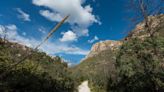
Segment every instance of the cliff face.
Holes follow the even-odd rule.
[[[160,14],[160,15],[153,16],[149,16],[148,18],[148,22],[147,22],[149,26],[150,30],[149,28],[150,33],[148,33],[145,28],[146,24],[145,21],[140,22],[142,23],[137,24],[135,28],[134,27],[134,31],[133,29],[125,39],[126,40],[130,39],[131,38],[138,38],[142,40],[144,40],[145,37],[149,37],[151,32],[152,33],[154,33],[158,27],[160,30],[162,26],[163,28],[164,24],[163,25],[164,18],[164,14]],[[160,35],[162,34],[157,34]],[[162,33],[161,31],[160,33]]]
[[[87,56],[88,57],[92,57],[98,54],[103,51],[107,50],[111,50],[114,51],[118,49],[122,44],[122,42],[121,41],[107,40],[105,41],[99,42],[93,45],[90,52]]]

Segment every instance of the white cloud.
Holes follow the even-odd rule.
[[[16,25],[10,24],[12,25],[8,25],[5,27],[9,30],[13,31],[17,30],[17,29]]]
[[[82,49],[78,47],[66,44],[63,44],[59,42],[52,42],[48,41],[40,47],[40,51],[41,50],[47,53],[48,54],[53,55],[58,53],[73,54],[80,55],[84,55],[88,54],[89,51],[87,50]],[[13,42],[17,42],[21,44],[25,45],[29,47],[33,47],[33,48],[38,45],[41,41],[42,40],[37,40],[33,38],[27,38],[22,36],[18,34],[16,25],[12,24],[13,25],[0,25],[0,33],[2,28],[4,30],[8,33],[6,33],[7,37],[7,39]]]
[[[22,21],[31,21],[30,16],[29,14],[25,13],[22,9],[18,8],[16,8],[17,12],[21,14],[17,16],[22,19],[24,20]]]
[[[78,37],[85,36],[89,36],[89,30],[84,28],[74,27],[72,31],[77,34]]]
[[[51,12],[48,10],[40,10],[40,14],[45,17],[49,20],[54,21],[61,21],[63,17],[58,13]]]
[[[73,32],[69,30],[70,31],[68,31],[64,33],[63,34],[62,32],[63,36],[60,40],[62,42],[68,42],[77,41],[77,35]]]
[[[94,23],[102,24],[101,23],[97,18],[96,20],[96,16],[92,13],[93,9],[90,5],[81,5],[87,0],[33,0],[33,4],[39,6],[43,6],[51,10],[41,10],[40,13],[41,15],[50,20],[53,21],[59,22],[60,21],[67,15],[70,15],[69,19],[67,21],[71,26],[73,32],[76,33],[77,37],[79,37],[89,35],[88,28],[90,26]]]
[[[85,25],[87,26],[94,22],[98,22],[98,20],[94,17],[96,16],[92,14],[92,7],[91,9],[90,5],[88,5],[84,7],[83,8],[82,3],[84,3],[84,1],[80,0],[33,0],[33,4],[40,6],[44,6],[50,8],[53,12],[57,13],[61,16],[63,17],[67,15],[71,15],[69,19],[69,23],[74,24]]]
[[[100,39],[96,36],[92,39],[87,41],[89,42],[87,43],[92,43]]]
[[[78,47],[69,45],[67,44],[62,44],[56,43],[48,42],[42,46],[41,49],[46,52],[50,54],[61,53],[69,54],[74,55],[87,55],[89,51],[88,50],[84,50]]]

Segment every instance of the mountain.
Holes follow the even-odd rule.
[[[136,26],[128,35],[127,37],[122,40],[118,41],[116,41],[108,40],[99,42],[93,45],[90,52],[86,57],[86,58],[82,60],[80,64],[76,66],[72,69],[74,77],[80,79],[79,81],[82,81],[89,80],[89,82],[92,92],[106,92],[107,86],[106,86],[109,79],[115,80],[117,71],[116,66],[117,63],[116,58],[118,58],[118,57],[120,53],[124,54],[126,52],[122,52],[122,48],[123,48],[125,44],[131,44],[131,45],[135,44],[134,42],[132,43],[132,40],[137,39],[141,40],[138,42],[142,42],[146,41],[147,43],[147,39],[152,35],[150,34],[154,34],[156,37],[164,37],[164,33],[163,29],[164,25],[163,20],[164,22],[164,16],[162,13],[161,15],[151,16],[148,17],[148,22],[149,20],[151,30],[154,30],[150,32],[150,33],[145,30],[145,21],[142,22],[137,25]],[[128,56],[124,59],[130,59],[130,55],[128,58]],[[160,40],[157,38],[156,38],[156,40]],[[129,48],[126,49],[130,49],[130,46]],[[130,54],[133,55],[133,54],[134,53]],[[157,33],[156,31],[157,29]]]

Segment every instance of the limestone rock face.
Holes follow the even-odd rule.
[[[109,49],[113,51],[119,48],[122,44],[122,42],[120,41],[106,40],[107,41],[102,41],[97,43],[93,45],[90,52],[87,57],[92,57],[100,53],[101,52]]]
[[[142,22],[136,25],[135,29],[131,31],[131,33],[124,39],[127,40],[131,38],[136,38],[136,37],[142,40],[144,40],[145,37],[149,37],[150,35],[147,31],[146,33],[145,26],[146,26],[145,23],[146,25],[145,21]],[[148,19],[148,23],[151,33],[153,33],[153,31],[157,28],[162,25],[162,21],[164,20],[164,14],[160,14],[160,15],[153,16],[149,16]]]

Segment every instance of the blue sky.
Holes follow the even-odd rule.
[[[7,30],[9,35],[7,39],[32,47],[34,47],[41,42],[50,30],[66,15],[70,15],[69,19],[62,26],[58,31],[53,34],[53,35],[40,49],[45,52],[51,55],[58,55],[62,57],[69,62],[76,64],[80,62],[81,59],[85,57],[91,48],[92,45],[97,42],[107,40],[120,40],[126,36],[126,31],[130,31],[130,22],[127,17],[131,15],[131,13],[127,11],[126,5],[128,0],[59,0],[5,0],[1,0],[0,7],[0,30]]]

